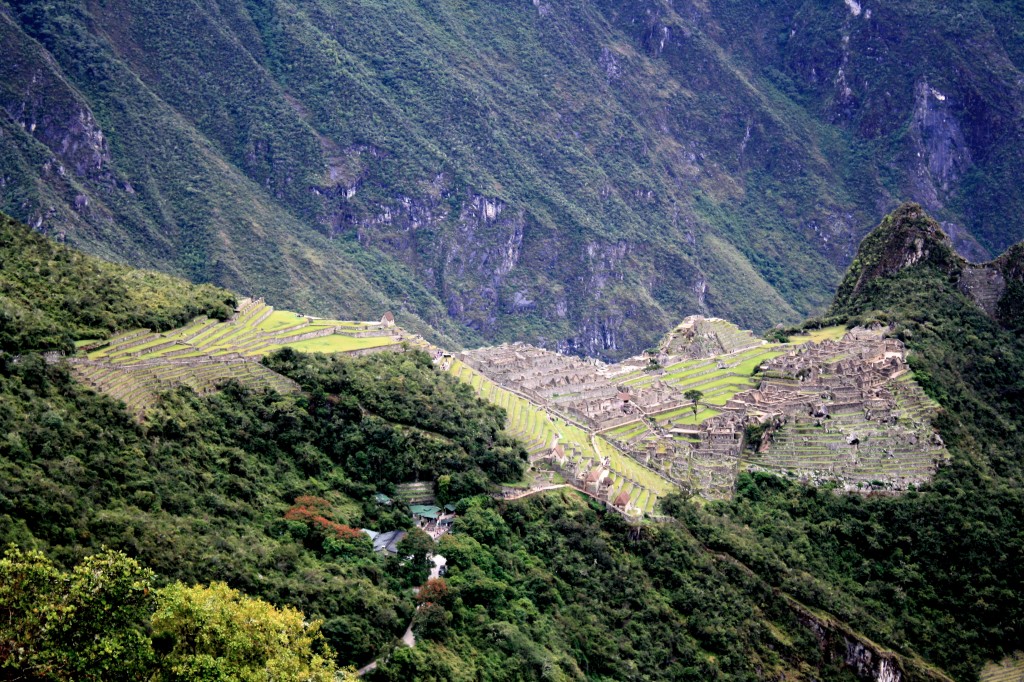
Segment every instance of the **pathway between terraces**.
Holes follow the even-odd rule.
[[[568,487],[575,487],[568,484],[551,484],[538,487],[532,487],[524,490],[514,491],[506,489],[496,495],[499,499],[506,500],[517,500],[532,495],[547,491]]]

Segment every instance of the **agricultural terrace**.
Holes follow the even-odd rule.
[[[610,500],[625,492],[629,494],[631,510],[637,513],[653,513],[657,500],[675,488],[673,483],[622,453],[601,437],[592,435],[582,428],[514,393],[499,386],[459,360],[453,360],[448,370],[455,377],[472,387],[480,397],[506,409],[506,430],[523,441],[533,460],[548,454],[554,446],[560,445],[566,454],[568,463],[577,470],[588,470],[605,462],[611,486],[605,493]]]
[[[847,330],[844,326],[831,326],[818,329],[809,329],[797,335],[790,336],[789,341],[789,345],[796,345],[811,342],[819,343],[826,340],[837,341],[843,337]]]
[[[262,366],[258,361],[265,355],[285,347],[307,352],[338,353],[360,353],[397,347],[404,333],[391,323],[324,320],[276,310],[259,299],[243,299],[230,319],[222,321],[199,317],[179,328],[163,333],[143,329],[129,330],[109,339],[77,343],[77,354],[69,359],[75,375],[93,388],[125,403],[140,419],[147,408],[156,402],[161,392],[186,384],[200,393],[212,391],[227,381],[236,380],[258,389],[286,392],[298,390],[294,383]]]
[[[754,373],[763,363],[782,354],[785,348],[777,344],[767,344],[735,353],[700,359],[686,360],[668,365],[661,373],[643,373],[626,377],[622,385],[632,390],[645,388],[657,381],[665,383],[680,394],[692,389],[701,391],[703,395],[697,406],[696,417],[690,404],[683,404],[648,416],[659,429],[669,430],[685,426],[695,427],[707,419],[722,414],[719,408],[740,392],[757,387],[761,379]],[[637,421],[601,432],[604,436],[626,445],[632,445],[655,436],[646,419]]]
[[[999,663],[989,662],[982,670],[979,677],[980,682],[1024,682],[1024,654],[1017,652],[1013,655],[1006,658]]]

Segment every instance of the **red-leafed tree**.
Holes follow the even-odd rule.
[[[451,594],[450,590],[446,582],[443,578],[431,578],[422,586],[417,594],[417,601],[422,604],[433,603],[440,604],[447,607],[450,600]]]
[[[328,500],[314,496],[304,495],[296,498],[294,505],[285,512],[284,520],[292,523],[290,529],[293,535],[301,538],[310,549],[333,555],[368,552],[371,546],[369,538],[359,530],[337,522],[330,518],[333,514],[333,507]]]

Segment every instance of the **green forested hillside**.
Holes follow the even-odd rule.
[[[75,340],[103,338],[115,331],[143,327],[164,330],[178,326],[200,315],[224,319],[232,313],[235,302],[235,295],[209,285],[190,285],[180,279],[154,272],[118,266],[58,245],[30,231],[5,215],[0,214],[0,348],[7,352],[34,350],[72,350]]]
[[[910,196],[938,215],[964,251],[982,259],[1021,238],[1022,231],[1004,216],[1020,213],[1020,11],[1013,3],[977,0],[939,11],[916,0],[873,6],[856,2],[632,2],[580,0],[492,5],[460,2],[297,2],[281,0],[158,3],[147,0],[6,0],[0,4],[0,209],[92,252],[266,297],[271,304],[336,317],[370,319],[391,307],[413,331],[435,331],[446,345],[489,339],[526,339],[607,358],[641,350],[686,314],[705,311],[760,330],[823,309],[862,232],[901,197]]]
[[[197,679],[242,665],[228,653],[255,640],[246,628],[259,621],[296,629],[294,649],[267,648],[254,659],[255,670],[325,665],[316,655],[326,642],[342,664],[362,665],[383,655],[367,680],[658,680],[855,679],[852,662],[889,666],[910,680],[975,679],[983,663],[1023,648],[1024,551],[1021,444],[1022,341],[996,324],[959,290],[949,270],[927,259],[861,280],[830,312],[853,323],[885,319],[911,349],[916,376],[946,410],[938,423],[954,460],[929,487],[901,496],[841,496],[767,475],[741,476],[735,501],[700,504],[677,497],[663,504],[677,521],[635,527],[566,490],[501,503],[479,493],[519,477],[524,450],[501,431],[503,411],[476,400],[471,389],[434,369],[428,355],[413,351],[351,360],[281,351],[266,362],[302,386],[300,395],[255,392],[234,384],[203,398],[185,389],[167,394],[140,424],[115,403],[75,383],[64,366],[43,361],[40,339],[0,356],[0,540],[23,548],[0,563],[0,605],[9,615],[0,625],[0,670],[5,677],[83,679],[75,670],[110,671],[103,679],[137,679],[142,669],[162,679]],[[439,502],[455,501],[459,514],[453,533],[436,543],[415,530],[399,545],[399,559],[377,555],[356,528],[410,528],[405,505],[381,506],[373,496],[401,482],[442,478]],[[71,328],[92,328],[70,303],[76,291],[101,285],[108,272],[82,266],[76,288],[22,287],[19,303]],[[949,249],[916,208],[892,216],[867,243],[858,262],[908,262],[896,236],[925,226],[934,239],[924,249]],[[33,273],[46,242],[5,253],[4,271]],[[447,556],[450,573],[412,593],[427,577],[431,550]],[[189,629],[197,618],[220,634],[197,649]],[[110,288],[103,310],[133,310],[123,289]],[[183,307],[196,290],[168,279],[159,290],[184,292]],[[410,648],[394,644],[412,621],[417,644]],[[264,598],[279,611],[249,601]]]
[[[945,409],[937,424],[954,459],[926,489],[900,497],[834,496],[758,474],[740,481],[737,500],[719,510],[730,519],[698,532],[711,546],[723,546],[784,588],[816,604],[834,603],[836,593],[807,594],[799,585],[801,571],[828,579],[836,589],[863,601],[869,613],[830,607],[872,636],[897,646],[913,648],[959,679],[974,680],[985,660],[999,660],[1024,646],[1024,459],[1024,414],[1024,341],[1017,332],[999,326],[957,287],[964,263],[956,258],[938,225],[917,206],[902,206],[866,239],[829,313],[858,324],[873,320],[888,323],[913,352],[908,358],[919,382]],[[778,575],[765,550],[777,552],[795,573]],[[746,541],[727,538],[742,528]],[[1004,298],[1014,295],[1008,286]]]

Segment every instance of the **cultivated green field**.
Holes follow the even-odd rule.
[[[162,333],[139,329],[124,332],[106,341],[81,342],[71,362],[76,374],[94,388],[123,401],[139,417],[157,400],[160,392],[186,384],[201,393],[214,390],[227,380],[236,380],[258,388],[292,391],[298,389],[293,383],[257,363],[262,356],[286,347],[306,352],[344,353],[390,346],[396,342],[395,336],[375,323],[334,321],[312,319],[292,312],[275,310],[261,301],[244,300],[236,314],[225,322],[199,317],[181,327]],[[357,338],[352,333],[373,334]]]
[[[293,342],[276,347],[272,346],[265,350],[271,351],[285,347],[304,352],[335,353],[342,353],[394,344],[394,340],[390,337],[378,337],[356,338],[338,335],[328,336]]]
[[[809,341],[818,342],[826,340],[839,340],[846,333],[847,329],[843,326],[832,326],[819,329],[806,330],[803,334],[791,336],[789,342],[791,344],[801,344]]]

